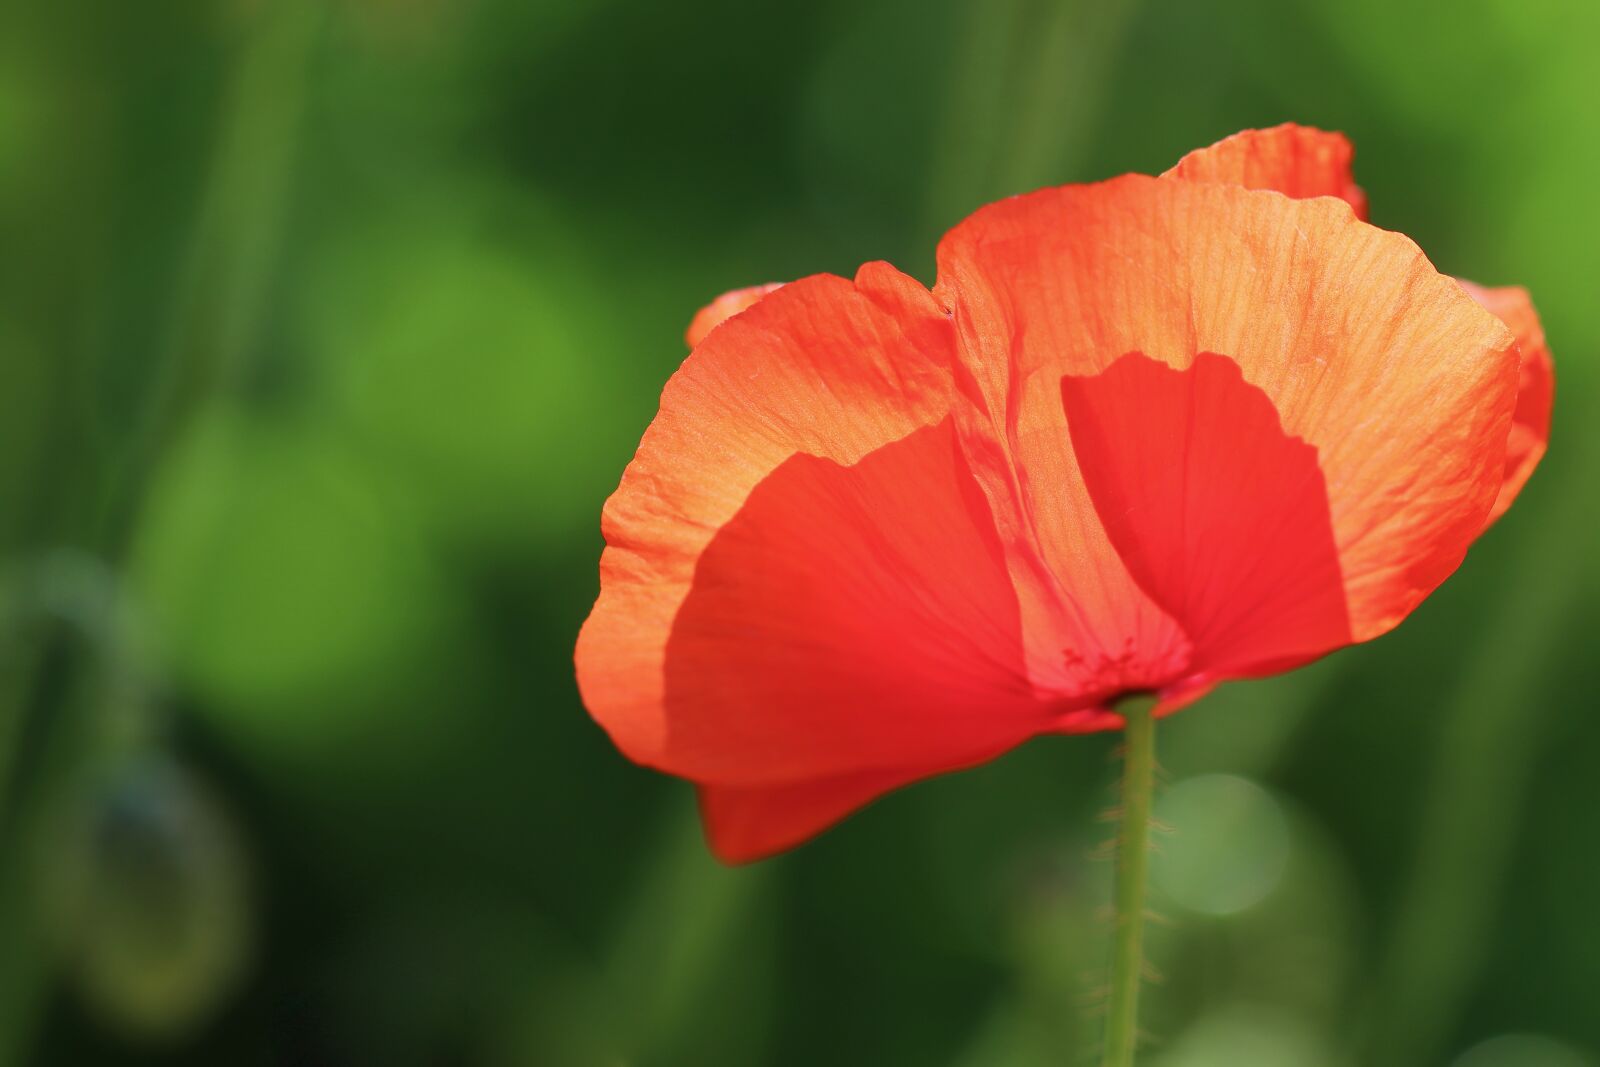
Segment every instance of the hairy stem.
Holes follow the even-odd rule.
[[[1137,1011],[1143,965],[1143,939],[1154,771],[1154,699],[1138,698],[1126,701],[1117,708],[1125,720],[1124,755],[1115,892],[1115,932],[1111,967],[1104,1067],[1132,1067],[1138,1038]]]

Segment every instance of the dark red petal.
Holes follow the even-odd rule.
[[[698,792],[707,838],[718,857],[729,863],[749,862],[778,853],[823,831],[864,805],[904,785],[938,773],[975,765],[1000,755],[1009,744],[1000,749],[979,751],[957,764],[934,768],[922,767],[864,771],[841,776],[813,779],[790,785],[735,787],[703,784]],[[1087,714],[1070,718],[1073,726],[1092,718]],[[1098,728],[1111,728],[1109,721]]]
[[[1035,698],[1022,661],[1017,603],[985,503],[961,463],[948,420],[879,449],[850,466],[806,456],[795,456],[762,482],[702,554],[691,589],[676,617],[665,660],[666,765],[702,780],[726,784],[784,784],[881,768],[947,769],[1052,726],[1053,711]]]
[[[1093,502],[1113,544],[1142,588],[1182,625],[1207,673],[1220,677],[1238,676],[1305,660],[1351,640],[1342,580],[1324,480],[1315,448],[1283,432],[1275,408],[1262,390],[1245,382],[1236,362],[1207,352],[1182,371],[1134,352],[1096,375],[1062,377],[1061,388],[1071,440]]]
[[[912,779],[923,776],[921,772],[868,772],[837,777],[814,779],[791,785],[732,787],[709,785],[698,788],[700,808],[708,842],[718,857],[728,863],[746,863],[778,853],[817,834],[860,807]]]

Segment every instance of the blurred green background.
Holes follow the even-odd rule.
[[[1396,633],[1282,679],[1225,689],[1164,725],[1157,929],[1145,1019],[1157,1067],[1600,1066],[1600,715],[1597,389],[1600,131],[1600,4],[1479,0],[1445,4],[832,0],[806,5],[519,0],[0,1],[0,1064],[923,1065],[1006,1067],[1092,1062],[1110,865],[1096,856],[1114,772],[1111,737],[1040,740],[989,766],[897,793],[794,854],[734,871],[707,858],[687,786],[626,764],[582,711],[571,676],[571,645],[597,589],[598,512],[653,413],[691,313],[720,290],[886,258],[930,282],[935,239],[976,205],[1039,185],[1160,169],[1228,132],[1290,119],[1348,131],[1378,224],[1414,235],[1442,270],[1535,292],[1558,364],[1556,428],[1544,469],[1455,577]]]

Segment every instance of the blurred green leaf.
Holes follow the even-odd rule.
[[[218,722],[252,743],[338,745],[383,734],[386,707],[413,685],[429,651],[447,647],[457,620],[448,591],[430,563],[409,512],[372,470],[315,424],[288,422],[223,407],[196,425],[154,487],[137,557],[138,588],[177,678],[194,687]]]

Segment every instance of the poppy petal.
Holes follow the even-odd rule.
[[[691,349],[697,346],[717,325],[752,306],[764,296],[780,287],[782,283],[768,283],[725,292],[696,313],[686,331],[685,340]]]
[[[797,455],[764,479],[704,550],[666,648],[664,706],[668,721],[667,754],[673,765],[704,781],[733,785],[785,784],[888,767],[945,770],[1052,727],[1052,707],[1036,699],[1022,662],[1019,610],[987,507],[961,460],[949,419],[882,447],[851,465]]]
[[[1097,185],[1045,190],[986,207],[953,230],[940,245],[938,296],[954,313],[961,361],[1014,464],[1024,520],[1062,592],[1065,646],[1087,640],[1074,615],[1101,620],[1091,648],[1132,650],[1155,686],[1173,683],[1158,672],[1187,657],[1192,670],[1241,670],[1247,648],[1208,648],[1206,663],[1183,645],[1207,634],[1206,620],[1188,617],[1194,606],[1131,566],[1121,590],[1105,553],[1122,554],[1100,519],[1113,495],[1087,482],[1063,402],[1063,378],[1099,375],[1130,352],[1184,371],[1204,352],[1229,358],[1276,411],[1281,433],[1314,449],[1324,482],[1352,640],[1364,640],[1390,629],[1458,565],[1468,545],[1482,529],[1501,479],[1517,374],[1514,342],[1502,325],[1431,267],[1412,241],[1359,222],[1345,206],[1326,199],[1296,200],[1231,186],[1129,176]],[[1189,555],[1213,558],[1218,575],[1247,573],[1261,546],[1242,542],[1188,547]],[[1203,534],[1179,530],[1142,533],[1152,546]],[[1126,518],[1136,524],[1181,523],[1182,515],[1150,512]],[[1258,635],[1288,605],[1264,606],[1249,630]],[[1175,634],[1151,624],[1150,603],[1174,621]],[[1111,426],[1106,432],[1125,442],[1135,428]],[[1179,443],[1171,462],[1186,466]]]
[[[988,254],[1020,249],[1008,233],[991,248],[988,234],[975,233],[970,220],[940,243],[938,297],[950,307],[961,357],[955,370],[956,396],[952,411],[965,457],[990,506],[1020,607],[1028,672],[1036,686],[1070,700],[1109,702],[1124,691],[1154,689],[1183,674],[1192,652],[1178,622],[1136,584],[1097,516],[1066,434],[1058,384],[1053,418],[1037,411],[1037,391],[1043,380],[1018,362],[1031,336],[1006,288],[1012,278],[988,263]]]
[[[1347,201],[1360,219],[1368,218],[1367,198],[1363,190],[1355,183],[1352,174],[1353,147],[1343,134],[1287,123],[1273,128],[1242,131],[1207,147],[1190,152],[1162,175],[1195,182],[1238,185],[1250,189],[1275,190],[1293,198],[1332,196]]]
[[[969,768],[998,757],[1027,737],[1009,739],[992,749],[974,749],[959,760],[933,765],[870,770],[773,786],[727,786],[702,783],[697,793],[708,840],[718,857],[729,863],[749,862],[778,853],[831,827],[859,808],[907,784],[942,773]],[[1112,711],[1087,708],[1059,716],[1049,732],[1082,733],[1123,728],[1123,719]],[[1202,686],[1162,702],[1153,712],[1158,716],[1166,716],[1203,695],[1211,687]]]
[[[1247,188],[1275,190],[1296,198],[1330,195],[1346,199],[1360,218],[1367,218],[1367,199],[1352,177],[1353,148],[1342,134],[1289,124],[1269,129],[1245,131],[1187,155],[1163,176],[1193,181],[1241,185]],[[1510,505],[1542,457],[1547,444],[1553,395],[1553,366],[1538,317],[1527,291],[1519,287],[1489,289],[1461,279],[1462,286],[1482,305],[1501,319],[1517,338],[1521,353],[1521,385],[1508,448],[1504,481],[1490,520],[1497,519]]]
[[[793,784],[749,787],[702,785],[697,792],[708,841],[716,855],[727,863],[751,862],[783,851],[827,829],[861,807],[898,788],[940,772],[961,769],[990,760],[1012,745],[1001,749],[980,751],[951,766],[872,770],[838,776],[812,779]]]
[[[750,862],[778,853],[825,830],[855,810],[908,781],[924,776],[920,773],[872,771],[769,787],[701,786],[698,791],[700,808],[708,842],[718,858],[728,863]]]
[[[1545,453],[1549,437],[1553,400],[1554,376],[1552,359],[1538,315],[1527,291],[1520,287],[1487,288],[1458,279],[1465,290],[1484,307],[1499,318],[1516,337],[1520,355],[1520,383],[1508,444],[1503,482],[1492,511],[1491,522],[1504,513],[1524,486]]]
[[[790,283],[707,336],[668,385],[658,415],[605,512],[601,596],[579,638],[576,669],[586,706],[630,758],[680,774],[732,786],[779,784],[891,765],[939,768],[1059,724],[1064,710],[1038,702],[1019,663],[1015,595],[997,558],[992,522],[959,457],[948,417],[952,343],[948,319],[924,287],[885,265],[863,267],[854,284],[828,275]]]

